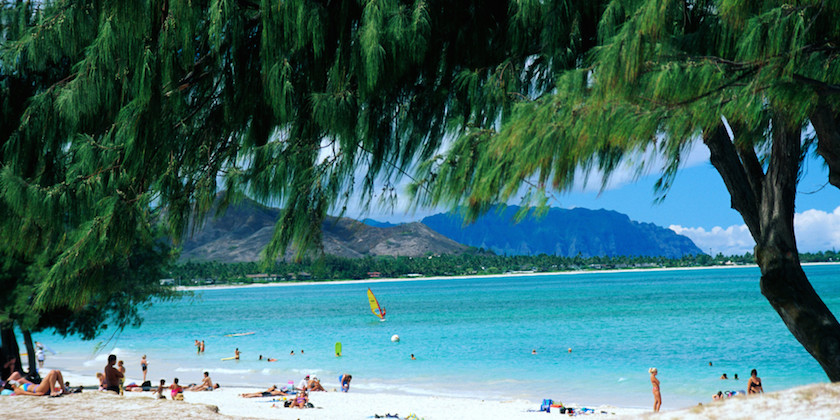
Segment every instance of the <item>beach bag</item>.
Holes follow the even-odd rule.
[[[310,402],[308,402],[304,405],[308,408],[314,408],[314,405]]]
[[[292,400],[288,400],[284,401],[284,407],[290,407],[292,403]]]

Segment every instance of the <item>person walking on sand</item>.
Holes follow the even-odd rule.
[[[144,354],[141,360],[141,368],[143,375],[143,382],[146,382],[147,370],[148,365],[147,356],[145,355]]]
[[[36,356],[38,364],[38,369],[43,369],[45,361],[45,356],[44,347],[40,342],[36,342]]]
[[[652,390],[654,397],[654,412],[659,412],[662,403],[661,399],[660,386],[660,381],[656,378],[658,371],[655,367],[649,369]]]
[[[116,364],[117,359],[116,355],[112,354],[108,356],[108,364],[104,367],[105,385],[105,390],[120,393],[120,385],[121,379],[125,376],[118,369],[113,366]]]
[[[748,381],[748,387],[747,394],[754,394],[763,393],[763,389],[761,379],[757,375],[757,370],[752,368],[751,372],[751,376]]]

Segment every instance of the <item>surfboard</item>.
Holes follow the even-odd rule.
[[[335,352],[337,356],[340,356],[342,352],[342,346],[341,342],[336,342],[335,347]]]
[[[232,337],[245,336],[255,334],[255,332],[245,332],[243,333],[238,333],[228,334],[224,336],[226,337]]]
[[[235,358],[235,356],[230,356],[232,357],[221,358],[222,361],[230,360],[234,360]]]

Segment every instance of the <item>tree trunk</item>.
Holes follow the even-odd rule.
[[[773,140],[766,174],[756,173],[752,149],[737,150],[721,125],[704,133],[703,141],[709,148],[711,162],[720,174],[731,196],[732,207],[741,214],[756,242],[755,255],[762,274],[760,283],[761,291],[794,336],[821,366],[832,382],[840,382],[840,324],[814,290],[801,267],[798,255],[793,224],[797,177],[801,160],[800,129],[789,125],[783,114],[775,114],[773,120]]]
[[[22,372],[22,365],[19,359],[19,348],[16,337],[15,337],[13,325],[10,325],[0,328],[0,352],[0,362],[2,362],[2,376],[0,380],[5,380],[14,372]]]
[[[27,352],[29,367],[27,374],[27,378],[33,382],[40,383],[40,377],[37,364],[36,355],[33,343],[31,336],[31,332],[28,330],[24,330],[23,333],[25,345]]]
[[[794,336],[821,366],[831,382],[840,382],[840,326],[834,316],[814,290],[801,267],[796,251],[791,252],[776,248],[756,246],[756,255],[761,254],[759,265],[762,273],[760,284],[762,293],[781,317],[784,323]]]

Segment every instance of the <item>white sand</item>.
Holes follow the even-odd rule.
[[[18,396],[0,398],[0,413],[21,413],[28,418],[98,419],[105,418],[143,418],[214,419],[232,417],[289,419],[368,419],[375,415],[399,414],[402,419],[413,413],[424,420],[453,419],[503,419],[518,420],[547,418],[545,413],[527,411],[539,408],[539,403],[519,400],[501,401],[440,397],[380,394],[326,392],[313,393],[311,399],[316,409],[293,409],[280,407],[282,401],[270,402],[271,397],[246,399],[237,396],[244,391],[257,391],[250,388],[224,388],[211,392],[186,392],[184,402],[153,399],[150,392],[128,393],[123,397],[108,393],[87,390],[80,394],[66,395],[59,398]],[[808,419],[840,419],[840,384],[817,384],[758,396],[737,397],[696,407],[653,414],[648,410],[608,407],[595,407],[596,413],[584,417],[626,419],[637,418],[676,419],[759,419],[763,418]],[[555,416],[557,411],[553,410],[550,416]]]
[[[155,400],[150,392],[126,392],[123,398],[112,393],[89,390],[56,398],[45,397],[11,396],[0,397],[0,413],[19,412],[35,418],[63,418],[96,419],[117,417],[126,418],[162,418],[166,416],[175,416],[180,419],[189,418],[212,419],[230,417],[336,420],[372,418],[376,415],[397,414],[402,418],[414,413],[418,418],[427,420],[446,419],[487,419],[512,420],[545,418],[546,413],[528,411],[539,409],[540,402],[520,400],[499,401],[463,398],[354,392],[312,392],[309,399],[316,408],[310,409],[295,409],[283,407],[283,397],[241,398],[241,393],[263,391],[256,388],[222,388],[214,391],[184,392],[184,401]],[[606,417],[615,418],[619,415],[639,416],[647,410],[603,406],[594,408],[597,414],[588,417]],[[95,378],[68,376],[71,385],[96,383]]]

